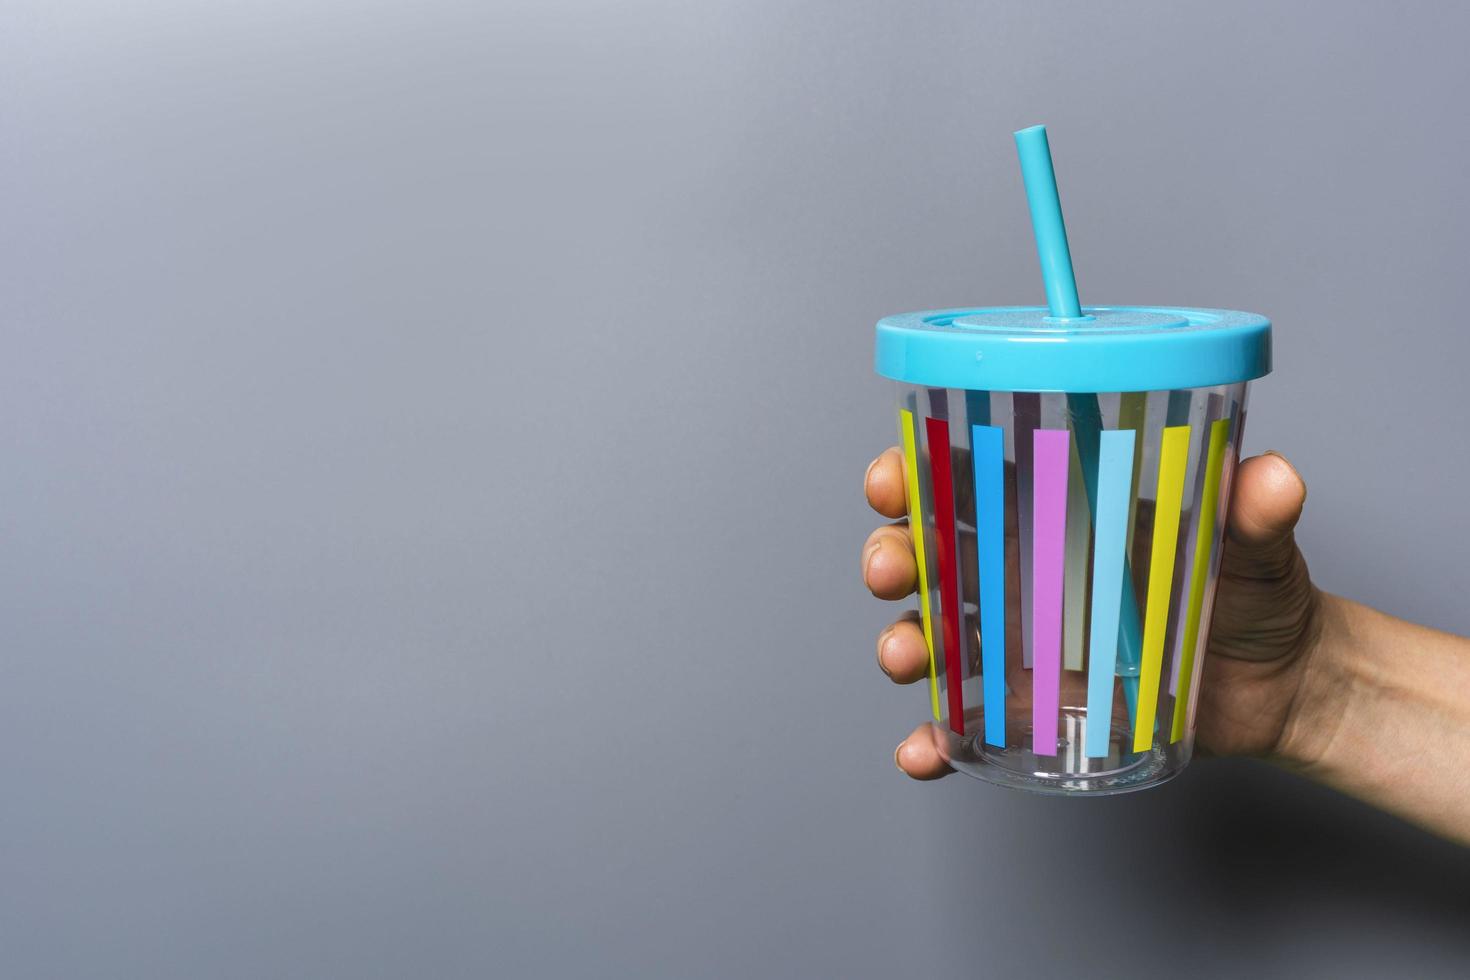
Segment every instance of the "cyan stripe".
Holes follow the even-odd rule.
[[[1136,716],[1142,644],[1142,628],[1132,575],[1125,570],[1122,579],[1122,596],[1120,603],[1119,642],[1121,646],[1120,670],[1131,723]],[[1067,399],[1077,437],[1078,447],[1089,503],[1096,514],[1098,491],[1093,475],[1098,471],[1099,436],[1104,432],[1099,403],[1095,395],[1068,394]],[[1132,473],[1130,460],[1129,484],[1131,491]],[[1125,546],[1125,563],[1128,554]]]
[[[1130,429],[1101,431],[1098,457],[1093,579],[1085,750],[1087,757],[1102,758],[1109,754],[1115,669],[1119,643],[1119,613],[1122,603],[1126,566],[1125,559],[1129,505],[1132,492],[1132,464],[1136,433]]]

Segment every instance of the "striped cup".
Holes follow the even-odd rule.
[[[1154,785],[1175,775],[1190,760],[1200,680],[1220,562],[1224,519],[1245,416],[1246,382],[1144,392],[1034,393],[899,385],[899,426],[919,577],[920,616],[929,656],[928,701],[942,750],[954,768],[992,782],[1051,793],[1114,794]]]

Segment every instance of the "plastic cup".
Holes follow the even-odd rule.
[[[1079,317],[1052,317],[1042,308],[1007,307],[910,313],[886,318],[877,324],[877,371],[898,382],[898,419],[920,580],[918,605],[930,659],[928,706],[942,751],[955,769],[1000,785],[1058,794],[1111,794],[1153,786],[1177,774],[1191,758],[1198,700],[1233,473],[1245,420],[1247,383],[1270,371],[1270,323],[1256,314],[1219,310],[1146,307],[1083,308]]]

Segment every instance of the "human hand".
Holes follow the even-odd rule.
[[[1196,735],[1198,746],[1212,754],[1292,757],[1302,734],[1300,693],[1302,680],[1321,629],[1323,595],[1313,586],[1293,533],[1307,493],[1300,476],[1282,456],[1269,454],[1243,461],[1236,471],[1212,629],[1203,670]],[[878,514],[901,522],[880,527],[868,537],[862,556],[864,582],[877,598],[903,600],[916,589],[917,570],[907,516],[902,455],[892,447],[872,462],[865,478],[866,499]],[[878,666],[896,683],[909,684],[927,677],[928,654],[916,613],[908,613],[879,634]],[[922,724],[895,751],[895,764],[914,779],[931,779],[950,773],[930,724]]]

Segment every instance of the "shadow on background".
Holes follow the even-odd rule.
[[[1088,800],[1058,799],[966,785],[943,803],[942,833],[973,841],[959,860],[937,853],[933,870],[949,892],[972,895],[973,904],[951,908],[946,920],[948,935],[966,937],[964,957],[1027,976],[1044,966],[1049,976],[1077,970],[1087,976],[1140,975],[1187,966],[1193,976],[1236,976],[1247,970],[1316,969],[1324,941],[1374,975],[1390,948],[1407,975],[1440,975],[1438,964],[1470,953],[1470,850],[1429,835],[1383,813],[1265,764],[1238,760],[1202,760],[1161,788],[1121,797]]]
[[[1180,851],[1222,884],[1243,884],[1262,874],[1349,887],[1372,887],[1373,894],[1462,916],[1470,909],[1470,851],[1351,799],[1263,764],[1209,760],[1200,762],[1201,777],[1183,793],[1183,808],[1191,814],[1192,834],[1180,837]]]
[[[1470,919],[1470,850],[1436,837],[1356,801],[1259,762],[1208,760],[1199,763],[1197,777],[1183,786],[1174,804],[1184,817],[1184,828],[1165,838],[1172,853],[1194,870],[1193,880],[1246,913],[1273,918],[1287,913],[1304,900],[1332,898],[1426,920],[1462,924]]]

